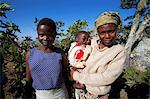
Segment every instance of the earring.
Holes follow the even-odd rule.
[[[101,40],[97,40],[97,44],[100,45],[101,44]]]

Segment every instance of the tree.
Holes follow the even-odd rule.
[[[124,87],[122,87],[126,89],[126,92],[124,91],[124,93],[128,93],[128,98],[148,98],[149,96],[149,80],[148,80],[150,76],[149,73],[149,68],[143,66],[149,66],[150,62],[149,63],[149,58],[150,54],[148,54],[149,52],[148,43],[147,41],[150,41],[149,36],[145,37],[145,32],[146,30],[149,32],[147,29],[150,25],[148,22],[150,21],[150,17],[149,13],[150,9],[148,8],[149,2],[148,0],[121,0],[121,8],[126,9],[135,8],[136,10],[135,14],[126,18],[125,21],[130,20],[127,25],[122,28],[124,29],[123,31],[127,33],[127,40],[125,46],[127,53],[126,66],[131,66],[125,68],[124,71],[122,75],[124,82]],[[136,51],[136,49],[140,49],[139,50],[139,52]],[[145,48],[144,50],[139,48],[144,48],[143,47]],[[130,21],[131,19],[135,19],[132,21]],[[141,93],[141,90],[145,90],[143,91]],[[140,43],[143,42],[144,40],[144,43]],[[141,60],[143,60],[145,61],[141,61]],[[147,38],[146,40],[144,39]],[[147,47],[148,49],[146,49]],[[134,58],[133,56],[134,54]],[[144,58],[145,56],[146,58]],[[143,59],[147,59],[145,60]],[[121,89],[123,90],[125,89]]]
[[[0,18],[1,16],[0,23],[0,28],[1,26],[0,35],[0,40],[1,44],[0,53],[2,53],[4,57],[4,63],[2,66],[2,70],[6,72],[4,72],[5,74],[7,79],[6,83],[3,88],[4,89],[5,97],[6,99],[13,98],[23,97],[24,96],[26,91],[25,90],[26,81],[25,76],[25,67],[23,67],[24,60],[26,51],[33,46],[31,46],[31,43],[32,39],[28,37],[25,37],[24,41],[20,42],[19,41],[17,36],[16,33],[17,32],[21,33],[20,29],[19,31],[19,26],[18,26],[14,23],[7,21],[7,12],[11,12],[13,10],[9,4],[5,3],[1,3],[0,6]],[[3,21],[2,19],[3,17]]]
[[[130,55],[135,46],[134,45],[136,42],[141,40],[143,36],[143,32],[145,28],[146,28],[148,23],[150,20],[150,16],[148,12],[149,12],[148,6],[149,2],[148,0],[121,0],[121,6],[123,9],[136,8],[137,10],[134,16],[135,16],[134,19],[133,23],[132,24],[130,32],[128,36],[127,42],[125,46],[125,47],[127,50],[127,59],[126,63],[129,63],[127,64],[129,67],[130,63]],[[133,16],[129,16],[131,17],[127,17],[126,20],[129,19],[133,18]]]

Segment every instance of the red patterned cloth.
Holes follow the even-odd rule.
[[[83,50],[79,49],[81,50],[77,50],[75,53],[74,57],[77,59],[81,59],[82,58],[84,54]]]
[[[68,52],[68,58],[70,65],[75,67],[78,68],[84,68],[85,67],[85,63],[91,51],[91,47],[89,47],[79,44],[81,43],[73,42],[70,47],[70,48]]]
[[[74,46],[80,46],[82,45],[78,43]]]

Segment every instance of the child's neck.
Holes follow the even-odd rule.
[[[87,47],[85,46],[87,45],[83,44],[80,46]]]
[[[38,49],[44,52],[50,53],[53,52],[53,48],[40,46],[39,45]]]
[[[86,44],[80,42],[76,42],[82,46],[86,46]]]

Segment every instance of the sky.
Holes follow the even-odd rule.
[[[6,2],[9,3],[14,10],[15,11],[7,13],[8,21],[12,22],[18,25],[20,30],[21,30],[21,33],[17,33],[18,37],[20,38],[25,36],[29,36],[33,39],[35,39],[37,36],[36,29],[36,25],[34,22],[34,18],[36,17],[39,19],[41,19],[45,17],[48,17],[54,20],[55,21],[61,21],[65,23],[65,26],[61,29],[67,30],[68,27],[74,23],[78,19],[87,21],[89,26],[88,27],[88,28],[92,28],[94,27],[94,23],[97,17],[102,13],[106,11],[115,11],[119,12],[122,20],[126,18],[127,16],[132,15],[134,14],[135,10],[136,9],[132,9],[126,10],[120,8],[120,0],[2,0],[2,2]],[[123,23],[124,24],[125,24],[124,20]]]

